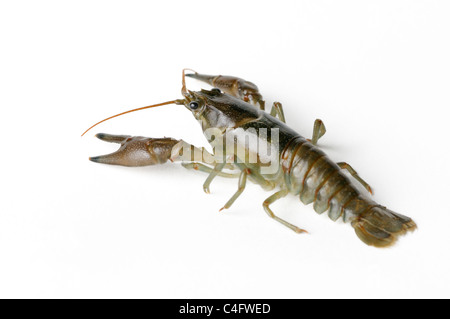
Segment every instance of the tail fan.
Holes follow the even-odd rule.
[[[414,221],[410,218],[397,213],[392,212],[384,207],[378,206],[372,208],[352,221],[352,224],[358,237],[366,244],[377,247],[388,247],[395,243],[398,237],[416,229],[417,227]]]

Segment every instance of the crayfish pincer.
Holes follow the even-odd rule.
[[[318,119],[314,122],[313,135],[311,139],[304,138],[286,124],[282,103],[274,102],[269,114],[265,112],[265,102],[256,85],[251,82],[232,76],[216,76],[199,74],[194,71],[186,75],[187,68],[182,71],[182,86],[181,91],[183,98],[127,111],[110,117],[97,123],[82,134],[102,122],[114,117],[139,110],[170,104],[183,105],[200,123],[204,134],[213,149],[212,153],[181,140],[170,138],[151,138],[120,135],[96,134],[103,141],[121,143],[120,149],[112,154],[89,158],[94,162],[127,166],[138,166],[162,164],[169,160],[173,162],[180,161],[184,167],[208,173],[203,189],[208,193],[210,184],[216,176],[238,179],[238,189],[221,209],[228,209],[244,191],[248,180],[259,185],[266,190],[277,190],[263,202],[263,208],[270,217],[298,233],[306,231],[277,216],[269,207],[273,202],[290,194],[297,196],[305,204],[313,203],[314,210],[320,214],[327,212],[330,219],[335,221],[341,218],[352,225],[358,237],[366,244],[378,247],[386,247],[392,245],[399,236],[415,229],[416,225],[412,219],[394,212],[371,199],[372,189],[347,162],[334,163],[316,144],[326,131],[323,122]],[[210,90],[193,91],[187,90],[185,80],[186,76],[205,82],[214,87]],[[355,183],[361,184],[366,190],[358,188]],[[344,170],[351,174],[351,178],[344,174]]]

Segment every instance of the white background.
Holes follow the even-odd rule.
[[[0,226],[0,297],[120,298],[385,298],[450,297],[449,131],[450,85],[450,4],[446,1],[229,1],[224,2],[200,1],[4,1],[0,6],[1,175]],[[96,121],[125,110],[181,97],[181,70],[187,66],[201,73],[236,75],[256,83],[270,105],[275,100],[283,102],[288,124],[306,137],[311,136],[314,119],[321,118],[328,129],[320,144],[333,160],[349,162],[374,189],[374,200],[414,219],[420,228],[388,249],[373,249],[359,241],[350,225],[332,221],[290,196],[273,205],[273,209],[282,217],[309,231],[310,235],[298,235],[267,217],[260,204],[271,194],[250,183],[229,211],[217,212],[238,187],[236,181],[216,178],[208,196],[201,188],[206,176],[174,164],[137,168],[102,165],[88,161],[88,157],[114,151],[117,146],[97,140],[94,135],[99,132],[157,137],[169,136],[206,146],[199,126],[188,111],[178,106],[167,106],[128,115],[106,122],[81,138],[80,134]],[[188,88],[199,89],[201,84],[189,79]]]

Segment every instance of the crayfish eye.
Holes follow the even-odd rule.
[[[199,107],[199,103],[194,101],[195,102],[190,102],[189,106],[190,108],[195,110],[196,109]]]

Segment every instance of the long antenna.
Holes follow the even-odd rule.
[[[183,104],[184,100],[183,100],[177,99],[179,100],[175,100],[161,103],[143,107],[138,108],[127,111],[114,115],[103,120],[98,122],[87,129],[81,136],[82,136],[94,127],[101,123],[113,118],[129,113],[141,110],[159,106],[171,104]]]

